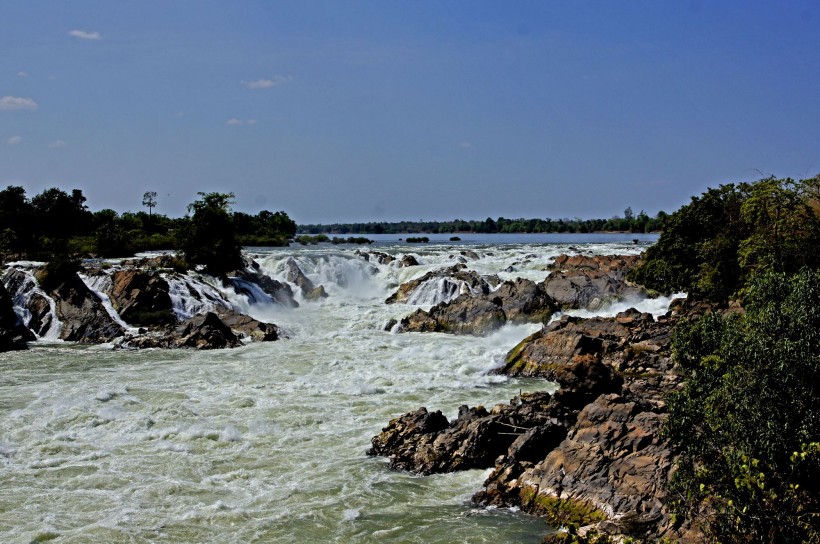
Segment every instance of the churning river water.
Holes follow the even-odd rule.
[[[394,334],[383,330],[386,322],[437,302],[437,287],[431,284],[417,306],[383,304],[400,283],[453,263],[461,250],[475,250],[482,258],[466,262],[469,268],[506,279],[520,276],[541,281],[550,258],[574,248],[593,253],[637,253],[630,236],[473,238],[457,244],[435,239],[422,247],[390,242],[388,237],[364,250],[414,254],[422,266],[406,268],[364,261],[350,246],[312,246],[250,251],[268,275],[284,280],[286,260],[291,256],[315,283],[324,285],[330,297],[320,302],[303,302],[295,309],[253,303],[227,289],[222,292],[232,304],[258,318],[278,323],[289,338],[270,343],[251,343],[238,349],[203,352],[159,350],[132,351],[40,341],[28,351],[0,354],[0,542],[299,542],[536,543],[548,529],[541,520],[510,510],[477,508],[468,502],[489,471],[474,471],[424,477],[390,470],[385,459],[365,456],[370,440],[392,418],[423,405],[455,418],[459,406],[505,402],[523,390],[551,389],[544,381],[508,379],[487,374],[519,340],[538,329],[538,325],[508,326],[486,337],[460,337],[443,334]],[[636,301],[631,304],[658,314],[665,311],[669,299]],[[599,313],[612,314],[630,304],[620,304]]]

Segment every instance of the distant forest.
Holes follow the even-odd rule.
[[[618,216],[608,219],[549,219],[524,219],[488,218],[483,220],[421,221],[315,224],[298,225],[296,233],[305,234],[397,234],[420,233],[580,233],[603,232],[624,232],[643,233],[660,231],[667,214],[661,210],[654,218],[642,211],[636,215],[631,208],[626,208],[623,217]]]

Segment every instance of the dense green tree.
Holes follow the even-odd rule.
[[[229,209],[234,197],[233,193],[201,193],[197,193],[201,198],[188,205],[189,216],[180,234],[178,247],[189,266],[203,266],[207,273],[220,277],[225,276],[227,272],[244,267],[240,247],[236,237],[235,226]]]
[[[94,218],[85,205],[86,199],[81,190],[75,189],[69,194],[57,188],[49,188],[32,198],[31,202],[37,221],[35,228],[43,237],[62,239],[75,235],[89,233]]]
[[[819,542],[820,534],[820,273],[806,269],[793,276],[770,271],[755,276],[748,288],[745,314],[727,317],[711,314],[678,329],[673,345],[676,358],[688,378],[683,390],[669,398],[669,417],[664,433],[680,450],[680,459],[669,491],[680,514],[696,517],[701,512],[707,513],[707,526],[711,537],[720,542]]]
[[[9,186],[0,193],[0,250],[5,254],[12,254],[19,256],[29,250],[35,245],[34,222],[34,213],[33,208],[27,197],[24,189],[19,186]]]

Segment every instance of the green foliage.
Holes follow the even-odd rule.
[[[429,238],[427,237],[409,237],[404,240],[408,243],[427,243],[429,242]]]
[[[687,376],[686,386],[669,399],[669,417],[663,433],[680,449],[680,460],[669,491],[680,514],[695,516],[705,505],[712,513],[708,525],[713,537],[722,542],[820,542],[820,370],[820,273],[805,269],[791,277],[771,270],[755,275],[748,286],[745,315],[722,317],[713,313],[677,329],[673,345],[675,356]]]
[[[794,181],[790,179],[767,178],[751,184],[725,185],[708,190],[699,197],[693,197],[690,203],[664,219],[662,233],[657,243],[648,249],[643,264],[632,272],[630,279],[662,293],[686,292],[693,296],[715,302],[725,302],[731,297],[743,294],[743,288],[762,270],[772,270],[792,273],[804,266],[816,267],[820,262],[820,221],[813,207],[812,180]]]
[[[188,209],[191,215],[183,228],[178,241],[178,248],[190,266],[202,266],[207,273],[220,277],[224,276],[229,272],[243,267],[241,248],[237,240],[234,224],[229,209],[234,193],[200,193],[200,198],[189,205]]]

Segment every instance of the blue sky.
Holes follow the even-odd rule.
[[[313,222],[504,217],[609,217],[625,210],[672,211],[709,186],[771,175],[809,178],[820,171],[820,2],[571,1],[268,1],[142,0],[138,2],[4,0],[0,13],[0,186],[23,185],[32,196],[46,187],[82,188],[92,209],[139,210],[143,192],[158,191],[158,212],[180,216],[199,191],[235,192],[235,210],[285,210],[299,223]]]

